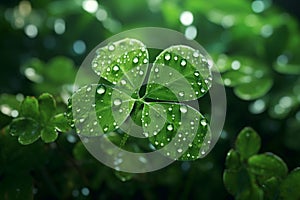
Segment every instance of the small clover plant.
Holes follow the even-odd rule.
[[[97,136],[114,132],[124,132],[126,139],[133,138],[132,135],[148,140],[154,149],[164,149],[164,154],[172,158],[178,158],[178,160],[194,160],[205,155],[210,143],[210,130],[208,121],[198,110],[187,104],[205,95],[211,86],[212,78],[210,60],[197,50],[188,46],[180,45],[172,46],[162,51],[156,58],[153,64],[149,64],[150,57],[146,46],[140,41],[133,39],[123,39],[98,49],[92,63],[92,70],[101,77],[99,83],[83,86],[75,92],[69,105],[69,117],[73,117],[72,123],[76,125],[77,133],[84,136]],[[176,147],[175,151],[167,145],[171,143]],[[91,121],[95,112],[98,120]],[[142,127],[141,131],[137,131],[136,126]],[[122,139],[122,146],[127,142]]]
[[[56,102],[52,96],[52,95],[45,93],[38,97],[38,100],[34,97],[26,97],[23,101],[20,106],[20,115],[11,122],[9,131],[12,136],[17,136],[20,143],[24,145],[30,144],[34,142],[40,138],[47,143],[52,142],[56,140],[58,136],[58,132],[64,132],[68,131],[69,127],[66,119],[63,114],[56,114]]]
[[[223,175],[223,180],[226,188],[229,193],[235,196],[236,199],[250,200],[251,199],[300,199],[300,194],[298,190],[300,181],[300,169],[295,169],[289,175],[287,166],[281,158],[272,153],[257,154],[261,145],[261,140],[259,135],[251,128],[246,127],[242,130],[236,139],[235,148],[229,151],[226,158],[226,168]]]

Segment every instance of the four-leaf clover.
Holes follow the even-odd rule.
[[[160,53],[156,58],[153,64],[149,64],[151,56],[143,43],[137,40],[127,38],[107,45],[96,50],[94,59],[91,64],[95,73],[101,77],[98,83],[83,86],[74,93],[71,104],[73,121],[77,129],[77,133],[84,136],[98,136],[120,130],[126,132],[128,135],[148,139],[155,149],[163,149],[162,154],[180,160],[194,160],[204,155],[209,147],[211,134],[207,119],[195,108],[191,106],[190,102],[194,101],[205,95],[211,86],[212,79],[211,68],[212,62],[200,52],[188,46],[180,45],[171,46]]]

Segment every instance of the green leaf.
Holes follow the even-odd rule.
[[[243,129],[239,134],[236,141],[236,149],[240,154],[242,158],[247,159],[251,156],[257,153],[258,153],[259,150],[261,145],[261,140],[259,136],[252,128],[247,127]]]
[[[38,104],[38,100],[34,97],[26,97],[23,101],[21,105],[20,111],[20,115],[23,117],[30,118],[37,120],[39,119],[39,113]]]
[[[286,200],[293,200],[300,199],[300,194],[299,190],[300,186],[300,168],[296,168],[284,179],[280,187],[280,197]]]
[[[58,133],[56,131],[54,126],[50,125],[48,125],[48,126],[42,129],[41,132],[41,138],[45,143],[49,143],[53,142],[57,139],[58,135]]]
[[[49,120],[52,118],[56,111],[56,103],[52,95],[48,94],[49,93],[45,93],[41,95],[40,95],[38,99],[39,105],[39,109],[40,115],[42,122],[47,123],[49,123]]]
[[[35,120],[28,118],[16,118],[18,119],[14,119],[10,125],[10,134],[13,136],[18,136],[18,140],[20,144],[26,145],[30,144],[36,141],[40,136],[39,124]]]
[[[277,179],[279,178],[273,177],[267,180],[262,183],[262,189],[264,190],[265,198],[266,199],[278,199],[279,193],[279,188],[281,180]]]
[[[95,136],[100,135],[104,133],[108,133],[118,128],[126,119],[129,115],[134,105],[135,100],[133,99],[125,93],[115,87],[110,86],[102,84],[97,85],[91,85],[80,88],[72,97],[72,108],[73,116],[76,127],[81,127],[77,130],[79,134],[87,136]]]
[[[169,47],[159,54],[154,63],[150,73],[147,87],[146,92],[146,97],[152,99],[158,100],[177,101],[182,101],[193,100],[197,99],[205,94],[209,89],[211,85],[211,71],[210,60],[197,50],[190,47],[181,45]]]
[[[235,171],[229,170],[228,169],[224,171],[223,176],[223,180],[225,187],[229,193],[235,196],[236,196],[248,189],[251,188],[251,183],[250,178],[246,170],[244,169],[237,171]]]
[[[227,154],[226,159],[226,163],[225,161],[226,167],[227,169],[234,170],[238,170],[241,166],[240,160],[240,156],[238,152],[233,149],[231,149]]]
[[[240,71],[230,71],[223,74],[222,77],[226,86],[235,87],[239,85],[251,82],[253,79],[253,77],[251,75],[243,73]]]
[[[239,194],[236,198],[238,200],[263,200],[264,198],[264,194],[263,190],[258,187],[259,186],[253,185],[251,187]]]
[[[149,139],[156,149],[161,149],[163,154],[172,158],[178,158],[178,160],[194,160],[205,155],[210,142],[210,131],[207,120],[196,110],[189,106],[181,104],[161,103],[156,103],[147,103],[144,105],[142,122],[145,136],[150,138]]]
[[[273,65],[273,68],[278,72],[284,74],[296,75],[300,75],[300,65],[294,64],[283,64],[277,63]]]
[[[127,38],[107,45],[103,47],[96,50],[96,56],[92,63],[92,69],[99,75],[103,78],[114,84],[118,84],[123,86],[123,90],[127,90],[130,95],[137,89],[141,86],[145,78],[147,72],[149,59],[148,52],[144,44],[138,40],[132,39]]]
[[[249,171],[255,175],[260,179],[260,183],[272,177],[284,178],[287,174],[288,170],[287,166],[282,159],[275,155],[271,153],[264,153],[266,154],[255,155],[251,157],[248,159],[248,163]]]
[[[271,88],[273,84],[273,80],[269,78],[262,78],[264,79],[259,79],[253,80],[253,81],[246,84],[241,84],[234,88],[234,93],[239,97],[244,100],[251,100],[259,98],[265,95]]]
[[[123,182],[124,182],[128,181],[132,179],[133,175],[132,173],[123,172],[119,171],[115,171],[115,173],[116,177],[122,181]]]
[[[51,121],[51,122],[55,127],[58,131],[62,132],[66,132],[70,130],[72,128],[69,125],[69,123],[67,119],[64,115],[65,114],[60,113],[62,114],[59,114],[55,115]]]

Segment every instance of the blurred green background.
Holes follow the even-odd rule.
[[[207,1],[201,0],[113,0],[108,1],[78,0],[11,1],[7,0],[0,3],[1,66],[0,71],[0,128],[2,129],[0,141],[0,191],[19,192],[24,199],[122,199],[232,199],[223,186],[222,177],[226,153],[232,147],[237,134],[244,126],[252,126],[261,135],[263,144],[262,151],[274,152],[285,160],[290,170],[300,165],[300,31],[299,27],[300,7],[298,1],[246,0]],[[60,135],[56,143],[46,144],[38,142],[28,146],[21,146],[16,139],[4,133],[5,128],[13,118],[17,116],[16,107],[26,94],[37,96],[44,92],[52,93],[58,102],[59,108],[64,111],[67,100],[71,93],[71,86],[77,69],[87,54],[99,43],[111,36],[125,30],[146,26],[155,26],[173,29],[183,33],[190,39],[194,39],[202,45],[213,58],[223,77],[228,99],[228,111],[224,130],[219,141],[213,150],[206,158],[192,162],[176,162],[164,169],[152,173],[132,175],[116,173],[91,157],[85,150],[73,131]]]

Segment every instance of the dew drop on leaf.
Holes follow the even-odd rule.
[[[113,71],[117,72],[118,70],[119,72],[119,67],[120,66],[116,65],[113,67]]]
[[[183,97],[184,96],[184,92],[182,91],[180,91],[179,94],[180,97]]]
[[[195,71],[194,74],[197,78],[200,74],[199,71]]]
[[[135,64],[139,62],[137,61],[139,61],[137,57],[136,56],[133,60],[133,64],[134,62]]]
[[[165,60],[169,61],[171,59],[171,55],[169,53],[165,54],[165,58],[164,56]]]
[[[193,55],[195,58],[199,57],[199,52],[197,51],[196,50],[193,54]]]
[[[100,94],[104,94],[106,90],[105,87],[106,86],[100,85],[97,90],[97,93]]]
[[[120,99],[115,99],[113,102],[114,105],[116,106],[120,106],[122,104],[122,100]]]
[[[88,92],[92,90],[92,88],[91,87],[87,87],[86,91]]]
[[[187,111],[187,107],[185,105],[181,105],[180,108],[180,112],[182,113],[186,113]]]
[[[167,127],[168,132],[169,131],[172,131],[173,129],[173,125],[171,124],[170,123]]]
[[[200,122],[202,126],[206,126],[207,124],[206,120],[202,119],[204,120],[200,120],[202,121]]]
[[[103,131],[106,132],[108,131],[108,127],[104,127]]]
[[[109,52],[110,51],[114,51],[115,49],[115,45],[114,44],[110,44],[108,47]]]
[[[180,153],[184,150],[181,149],[177,149],[177,152]]]
[[[186,66],[187,62],[185,59],[182,59],[180,63],[180,64],[182,67]]]
[[[126,80],[121,80],[121,84],[124,85],[126,85],[127,81],[126,83]]]

